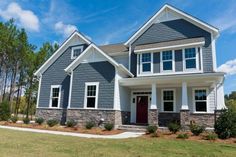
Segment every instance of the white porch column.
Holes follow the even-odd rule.
[[[186,82],[182,82],[182,103],[181,110],[189,110],[188,103],[187,88],[187,83]]]
[[[219,84],[218,87],[216,84],[216,102],[217,100],[216,104],[217,102],[216,106],[217,104],[216,109],[218,110],[225,109],[226,108],[224,98],[224,89],[223,84]]]
[[[150,109],[157,109],[157,98],[156,85],[154,82],[152,85],[152,91],[151,98],[151,102]]]

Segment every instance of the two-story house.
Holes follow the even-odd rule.
[[[217,72],[216,53],[215,43],[219,33],[218,29],[184,12],[169,5],[165,5],[153,16],[124,43],[99,46],[93,43],[79,32],[75,31],[60,47],[35,73],[39,80],[39,86],[36,116],[46,118],[44,119],[55,118],[64,122],[71,119],[77,120],[81,125],[88,121],[94,121],[98,123],[100,121],[111,122],[116,125],[129,124],[144,124],[164,126],[173,121],[179,121],[183,127],[193,122],[211,127],[214,125],[215,113],[220,109],[225,108],[223,84],[224,78],[224,73]]]

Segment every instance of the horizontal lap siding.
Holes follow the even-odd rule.
[[[71,94],[71,108],[83,108],[84,106],[85,86],[85,82],[99,82],[98,106],[98,108],[100,108],[113,109],[114,91],[115,70],[115,69],[113,65],[112,65],[108,62],[96,62],[94,63],[83,63],[81,64],[74,70],[73,75],[72,96]]]

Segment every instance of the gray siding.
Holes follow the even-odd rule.
[[[98,108],[104,108],[111,109],[113,108],[114,92],[114,91],[115,69],[113,65],[112,65],[108,62],[104,61],[106,62],[85,63],[81,64],[76,68],[74,69],[73,76],[72,94],[71,97],[71,108],[83,108],[84,106],[85,85],[85,82],[99,82],[98,104]]]
[[[170,21],[159,23],[154,24],[145,32],[132,44],[132,48],[134,48],[136,44],[137,45],[150,44],[150,43],[161,42],[176,40],[183,39],[199,37],[204,37],[205,39],[205,44],[203,48],[203,71],[206,72],[212,72],[213,70],[212,50],[211,49],[211,34],[200,28],[182,19],[181,19]],[[131,72],[135,74],[133,70],[137,68],[132,66],[136,63],[135,58],[136,57],[131,57]]]
[[[182,50],[175,50],[175,70],[176,72],[183,71],[183,61]]]
[[[154,73],[160,73],[160,53],[154,53],[153,56],[153,69]]]
[[[42,74],[42,78],[41,85],[39,100],[39,107],[49,107],[51,85],[62,85],[61,90],[60,108],[66,108],[68,104],[69,86],[70,80],[70,76],[67,75],[64,70],[73,60],[71,60],[71,48],[74,46],[72,46],[65,50],[65,51],[46,71]],[[84,45],[84,50],[86,47],[86,45]]]

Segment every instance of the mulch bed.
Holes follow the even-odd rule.
[[[118,130],[113,130],[109,131],[99,128],[93,128],[89,130],[89,129],[82,128],[78,127],[72,127],[74,128],[63,126],[57,125],[53,127],[49,127],[48,125],[44,124],[40,125],[36,124],[23,124],[7,122],[0,122],[0,125],[9,126],[25,128],[39,129],[44,130],[61,131],[67,132],[80,133],[92,134],[99,135],[114,135],[122,133],[124,131]]]

